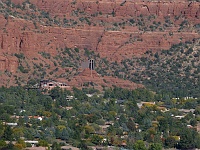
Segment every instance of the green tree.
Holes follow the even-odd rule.
[[[26,144],[24,140],[20,139],[15,143],[21,145],[21,147],[25,148],[26,146]]]
[[[146,149],[144,141],[140,140],[139,140],[135,142],[133,146],[133,150],[147,150],[147,147]]]
[[[103,137],[99,135],[93,135],[91,138],[91,142],[97,145],[101,144],[101,143],[103,139]]]
[[[190,123],[192,126],[196,126],[197,124],[197,120],[194,118],[193,117],[190,121]]]
[[[119,118],[119,124],[122,125],[122,124],[127,122],[127,120],[124,114],[122,114]]]
[[[4,140],[0,140],[0,149],[1,149],[7,146],[6,142]]]
[[[55,142],[54,142],[51,147],[52,149],[53,150],[61,150],[61,145],[59,143]]]
[[[200,134],[198,134],[195,138],[195,144],[196,148],[200,149]]]
[[[13,132],[10,126],[6,126],[3,137],[4,137],[5,140],[11,141],[13,137]]]
[[[0,122],[0,138],[3,136],[4,132],[4,127],[1,121]]]
[[[44,140],[39,140],[38,144],[39,146],[48,147],[48,142]]]
[[[170,136],[171,137],[167,137],[165,140],[164,144],[166,148],[174,148],[175,147],[177,142],[176,142],[175,138]]]
[[[77,146],[82,150],[88,150],[89,149],[85,142],[86,141],[81,140],[80,144]]]
[[[24,128],[22,127],[17,127],[13,129],[13,138],[17,140],[21,138],[19,137],[23,137],[24,135],[23,130],[24,132]]]
[[[150,144],[150,145],[148,150],[162,150],[162,145],[159,143],[154,143]]]
[[[61,139],[64,140],[68,140],[69,138],[69,132],[65,129],[63,129],[61,133]]]
[[[178,145],[178,148],[183,149],[190,149],[195,148],[195,143],[194,138],[195,140],[195,135],[193,134],[195,134],[193,130],[186,128],[182,130],[180,138],[180,141]]]
[[[163,132],[167,131],[169,128],[169,127],[168,123],[167,118],[161,118],[159,121],[159,130]]]
[[[53,98],[51,99],[56,99],[60,97],[60,93],[61,89],[62,88],[57,87],[53,88],[53,89],[49,91],[49,95]]]
[[[76,98],[81,101],[84,101],[88,99],[88,98],[85,93],[81,90],[79,90],[79,89],[74,87],[73,90],[75,98]]]

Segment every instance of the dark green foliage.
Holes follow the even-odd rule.
[[[3,139],[8,141],[12,141],[13,139],[13,132],[10,126],[6,126],[5,131],[4,129]]]
[[[61,139],[66,141],[69,140],[69,133],[71,132],[67,131],[69,130],[63,129],[61,133],[60,139],[61,137]]]
[[[25,59],[25,57],[23,53],[18,53],[20,54],[15,53],[15,56],[19,59]]]
[[[12,0],[7,0],[6,3],[7,6],[10,7],[11,7],[12,2],[10,1]]]
[[[11,142],[9,142],[7,146],[4,148],[2,149],[5,150],[19,150],[19,149],[13,146],[15,145]]]
[[[74,95],[78,100],[83,101],[88,99],[88,98],[85,93],[81,90],[78,89],[74,87],[73,89]]]
[[[41,105],[47,110],[51,109],[51,105],[52,101],[51,97],[43,95],[42,93],[36,90],[26,90],[21,87],[12,87],[9,89],[5,89],[5,90],[1,88],[0,90],[0,94],[3,99],[5,99],[5,103],[8,105],[12,105],[7,107],[10,109],[7,109],[9,111],[6,111],[6,106],[5,109],[5,110],[8,114],[9,112],[13,114],[12,104],[13,105],[14,105],[16,109],[25,108],[30,108],[29,111],[35,114],[36,113],[34,109],[34,107],[35,107],[39,106],[37,107],[41,107]],[[35,105],[33,108],[32,106],[29,106],[29,104],[31,105]]]
[[[154,143],[150,144],[150,145],[148,150],[162,150],[162,145],[159,143]]]
[[[42,17],[47,18],[49,18],[49,13],[44,11],[41,12]]]
[[[52,99],[56,100],[56,106],[61,106],[59,105],[63,106],[67,106],[67,102],[66,98],[67,96],[71,96],[71,92],[66,90],[62,90],[61,88],[57,87],[53,88],[53,89],[49,91],[49,95],[50,95]]]
[[[178,110],[173,110],[163,113],[158,110],[156,106],[143,106],[139,109],[136,102],[155,100],[158,95],[147,90],[148,89],[126,90],[119,88],[109,89],[105,91],[105,98],[96,96],[90,97],[86,97],[87,90],[80,90],[76,88],[73,88],[73,94],[69,91],[63,90],[57,87],[53,89],[46,95],[37,90],[27,90],[21,87],[14,87],[6,88],[2,87],[0,90],[1,103],[0,112],[0,120],[8,122],[17,122],[19,126],[13,127],[0,125],[0,138],[7,140],[19,139],[22,136],[30,140],[39,139],[39,145],[44,146],[48,146],[48,143],[56,138],[69,142],[86,150],[90,144],[101,145],[103,137],[109,139],[104,145],[110,144],[115,145],[120,142],[118,137],[124,135],[124,132],[128,137],[126,139],[128,147],[140,150],[145,150],[148,148],[152,150],[160,150],[161,145],[156,143],[161,143],[161,135],[163,138],[163,143],[164,147],[169,148],[175,147],[182,148],[190,148],[199,147],[199,135],[195,130],[186,128],[186,124],[196,125],[196,118],[190,113],[187,114],[184,119],[180,120],[171,116],[171,114],[178,115]],[[42,121],[33,118],[29,119],[27,118],[31,115],[45,116]],[[100,126],[107,124],[111,124],[107,128],[104,134],[97,134],[102,132]],[[60,149],[60,144],[52,142],[52,149]],[[23,116],[16,120],[11,120],[14,119],[9,117],[14,114]],[[172,135],[180,135],[181,139],[179,143]],[[75,96],[71,100],[67,100],[66,97],[71,95]],[[179,107],[183,104],[178,104],[173,107]],[[198,107],[194,113],[198,114]],[[83,138],[87,140],[82,141]]]
[[[53,88],[51,91],[50,89],[49,95],[53,98],[51,99],[56,99],[60,97],[60,92],[62,90],[58,87]]]
[[[165,139],[164,146],[167,148],[172,148],[176,147],[177,142],[174,137],[168,137]]]
[[[3,140],[1,140],[0,143],[0,149],[2,149],[6,147],[7,145],[5,141]]]
[[[100,145],[102,142],[102,137],[98,135],[93,135],[91,141],[93,143],[96,145]]]
[[[144,141],[139,140],[135,142],[133,146],[133,149],[136,150],[147,150],[146,146],[145,145]]]
[[[100,70],[96,70],[101,74],[110,75],[110,70],[112,70],[112,75],[116,76],[120,78],[123,76],[119,73],[123,73],[126,74],[126,79],[131,80],[131,81],[144,84],[145,86],[161,95],[160,100],[166,101],[166,97],[172,98],[173,97],[187,97],[185,96],[199,97],[199,92],[196,91],[200,90],[198,74],[199,76],[199,57],[194,56],[198,56],[199,52],[193,50],[193,46],[198,44],[198,39],[193,45],[190,41],[185,44],[181,43],[172,46],[169,50],[164,50],[160,52],[153,53],[148,51],[140,58],[133,57],[132,59],[126,59],[119,63],[112,63],[106,62],[105,64],[110,67],[105,67]]]
[[[183,131],[182,129],[179,145],[178,143],[178,148],[183,149],[191,149],[195,148],[195,140],[194,142],[195,138],[195,132],[189,129],[184,129]]]
[[[36,79],[31,79],[27,82],[27,86],[33,87],[34,86],[38,84],[38,80]]]
[[[52,149],[53,150],[61,150],[61,145],[59,143],[55,142],[54,142],[51,147]]]
[[[26,69],[21,65],[17,68],[23,73],[28,73],[29,71],[30,70]]]
[[[90,56],[90,51],[88,49],[84,49],[85,51],[84,55],[88,57]]]
[[[104,98],[115,98],[120,100],[127,99],[138,101],[142,100],[143,101],[151,101],[155,98],[154,97],[153,93],[148,90],[144,89],[138,89],[131,91],[129,90],[116,87],[113,88],[115,89],[111,89],[105,90]]]
[[[38,52],[42,55],[41,56],[47,59],[50,59],[51,57],[50,53],[44,52]]]
[[[77,48],[73,49],[78,53],[79,53],[79,49]]]
[[[44,140],[39,140],[38,146],[39,144],[39,146],[48,147],[48,142]]]

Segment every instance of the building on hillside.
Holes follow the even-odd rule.
[[[26,143],[30,143],[32,147],[34,147],[40,142],[36,141],[27,140],[27,141],[24,142]],[[34,150],[43,150],[41,146],[40,149],[31,149]]]
[[[182,115],[178,115],[176,116],[175,117],[175,118],[180,119],[184,118],[186,116]]]
[[[155,105],[155,102],[139,102],[141,103],[137,103],[138,108],[140,108],[141,110],[142,106],[151,106]]]
[[[79,148],[71,146],[72,145],[68,145],[66,146],[62,146],[61,149],[64,150],[70,150],[68,149],[75,150],[79,150]]]
[[[28,116],[29,119],[33,118],[31,119],[37,119],[41,121],[43,120],[44,116]]]
[[[170,111],[165,107],[163,106],[158,106],[157,109],[158,109],[162,112]]]
[[[81,63],[81,68],[84,69],[89,68],[90,70],[94,70],[94,59],[90,59],[86,61]]]
[[[29,147],[25,148],[25,150],[47,150],[49,148],[45,147]]]
[[[110,127],[110,125],[100,125],[100,129],[102,133],[106,133],[108,127]]]
[[[62,89],[68,89],[71,87],[65,83],[61,82],[59,82],[51,80],[43,80],[41,81],[40,82],[40,87],[41,89],[45,89],[50,90],[56,87],[60,87]]]
[[[178,109],[178,111],[183,112],[185,114],[187,114],[191,112],[193,115],[195,110],[196,109]]]
[[[19,125],[16,123],[8,123],[4,122],[5,125],[12,126],[13,127]]]
[[[69,101],[73,100],[74,98],[74,96],[66,96],[66,100]],[[75,97],[75,99],[76,99],[76,98]]]

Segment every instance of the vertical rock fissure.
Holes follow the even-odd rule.
[[[105,32],[105,30],[104,30],[101,35],[98,39],[96,49],[97,52],[98,50],[99,43],[101,42],[101,41]]]
[[[20,50],[22,48],[23,40],[21,38],[19,46]]]
[[[1,49],[3,49],[3,37],[2,35],[1,45]]]

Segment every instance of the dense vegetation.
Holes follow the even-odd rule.
[[[200,73],[200,53],[199,49],[200,44],[198,39],[196,42],[191,42],[181,43],[173,46],[168,50],[164,50],[160,52],[154,53],[150,50],[145,53],[141,58],[134,57],[131,59],[126,59],[120,62],[122,63],[115,62],[111,63],[103,61],[105,65],[110,67],[97,67],[97,71],[102,74],[117,76],[123,78],[136,82],[141,83],[145,85],[151,89],[163,95],[167,95],[169,97],[183,97],[187,96],[198,97],[200,96],[200,77],[199,79]],[[112,74],[109,73],[112,71]]]
[[[171,148],[175,147],[185,149],[197,147],[200,148],[199,142],[200,138],[200,134],[194,129],[200,120],[200,99],[173,99],[169,101],[161,101],[161,96],[145,89],[138,89],[133,91],[117,88],[105,90],[103,97],[96,89],[91,98],[86,96],[88,90],[81,90],[74,88],[72,92],[55,88],[45,94],[39,90],[33,89],[25,89],[22,87],[12,87],[8,88],[2,87],[0,90],[0,112],[0,118],[1,122],[0,127],[0,136],[1,140],[0,145],[1,149],[5,148],[14,149],[20,149],[28,145],[23,140],[39,140],[39,146],[47,146],[51,143],[53,147],[59,148],[67,143],[84,149],[88,149],[93,145],[123,147],[136,150],[147,149],[152,150],[154,149],[159,150],[163,147],[167,148]],[[183,108],[188,109],[195,108],[194,113],[190,112],[185,115],[179,110]],[[5,144],[5,141],[18,141],[15,145],[11,144]],[[160,106],[169,108],[169,111],[162,111]],[[138,107],[139,103],[143,101],[150,102]],[[176,119],[176,115],[184,115],[183,119]],[[17,126],[10,126],[5,124],[8,123],[17,123]],[[54,139],[61,139],[63,143],[57,143]],[[39,116],[43,119],[41,120],[29,116]],[[73,96],[73,99],[69,100],[65,99],[69,96]],[[188,128],[189,124],[192,128]],[[106,126],[105,130],[102,129]]]

